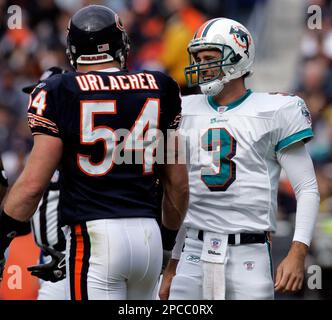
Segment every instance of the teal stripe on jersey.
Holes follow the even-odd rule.
[[[232,109],[238,106],[252,94],[254,92],[250,89],[248,89],[245,94],[240,97],[237,99],[231,102],[226,106],[225,105],[226,109],[223,111],[227,111]],[[208,96],[208,102],[209,104],[214,110],[218,111],[218,108],[221,106],[215,102],[212,96]]]
[[[303,140],[305,142],[309,141],[314,135],[312,129],[310,128],[308,128],[293,134],[285,138],[278,142],[276,146],[275,145],[275,150],[276,152],[281,150],[296,142]]]
[[[216,111],[218,111],[218,108],[221,106],[215,102],[212,96],[208,96],[208,102],[211,107]]]
[[[227,111],[228,110],[230,110],[238,106],[252,94],[254,92],[250,89],[247,89],[245,94],[239,98],[232,102],[227,105],[228,107]]]
[[[271,252],[271,243],[268,241],[266,241],[268,253],[269,255],[270,269],[272,281],[273,281],[274,277],[273,264]]]

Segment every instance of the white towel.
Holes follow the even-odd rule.
[[[228,235],[220,234],[209,232],[204,232],[204,239],[201,257],[203,268],[203,299],[208,300],[225,300],[225,271],[226,255],[228,243]]]
[[[221,263],[215,263],[207,262],[203,261],[203,300],[225,300],[225,264]]]

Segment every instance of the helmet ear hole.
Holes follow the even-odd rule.
[[[251,76],[252,74],[253,73],[249,71],[245,73],[242,77],[242,78],[246,78]]]
[[[234,57],[230,58],[230,60],[232,63],[236,63],[240,61],[242,58],[242,57],[238,52]]]

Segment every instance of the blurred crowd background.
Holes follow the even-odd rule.
[[[332,298],[332,0],[316,0],[312,1],[296,0],[289,1],[251,0],[116,0],[95,1],[75,0],[26,0],[8,1],[0,0],[0,148],[10,183],[13,183],[23,168],[25,160],[32,146],[32,138],[27,124],[26,113],[29,97],[22,92],[22,87],[36,82],[45,69],[54,66],[70,69],[65,53],[66,39],[66,29],[69,17],[81,7],[88,4],[104,4],[118,12],[129,34],[131,41],[131,51],[128,68],[132,70],[146,69],[163,71],[169,74],[179,83],[183,95],[194,93],[186,88],[183,69],[188,63],[186,47],[194,32],[205,20],[220,16],[235,19],[247,26],[252,33],[257,46],[256,62],[258,71],[248,83],[257,91],[277,91],[281,90],[294,93],[304,98],[311,112],[315,137],[308,145],[316,170],[321,198],[320,213],[313,243],[307,265],[319,265],[323,271],[322,290],[310,290],[306,287],[303,291],[295,295],[277,295],[277,299],[315,299]],[[278,223],[278,232],[274,235],[273,248],[273,256],[275,265],[286,255],[292,239],[296,201],[290,185],[286,178],[282,177],[280,184]],[[10,29],[7,24],[10,16],[7,10],[10,5],[18,5],[22,9],[23,19],[21,29]],[[310,29],[307,23],[310,16],[307,9],[311,5],[319,5],[322,11],[322,29]]]

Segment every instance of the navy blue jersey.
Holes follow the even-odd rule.
[[[176,127],[181,109],[181,102],[178,85],[169,77],[159,72],[147,72],[129,73],[125,71],[111,72],[93,72],[86,73],[71,72],[54,76],[39,84],[32,93],[28,113],[29,125],[33,134],[46,134],[61,138],[64,144],[64,148],[61,166],[62,172],[60,199],[60,210],[62,223],[70,225],[80,222],[98,219],[136,217],[158,217],[160,203],[156,198],[156,168],[148,160],[157,153],[153,148],[155,139],[154,130],[158,129],[165,134],[167,129]],[[127,158],[125,163],[120,160]]]

